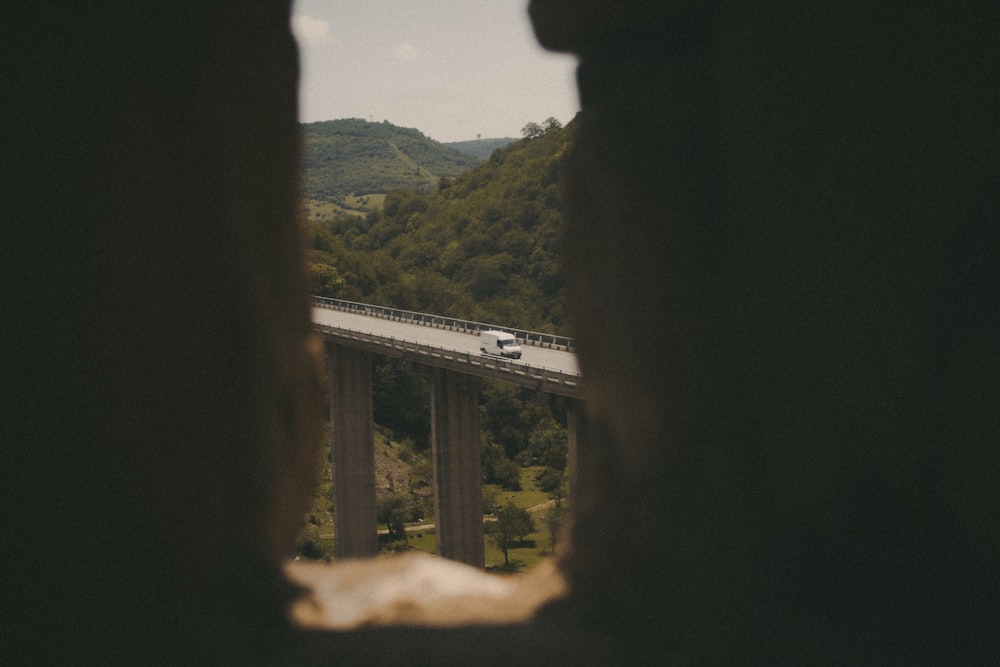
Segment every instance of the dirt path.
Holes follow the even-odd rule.
[[[537,505],[528,508],[528,512],[533,514],[549,508],[555,506],[556,501],[552,500],[547,500],[543,503],[538,503]],[[406,526],[406,532],[411,533],[418,533],[423,530],[429,530],[435,527],[433,523],[423,523],[418,526]],[[497,520],[496,516],[483,516],[483,523]],[[378,535],[388,535],[389,531],[384,528],[378,531]],[[331,535],[320,535],[320,537],[333,537],[332,533]]]
[[[540,503],[527,509],[528,513],[534,513],[555,506],[556,501],[554,499],[550,499],[550,500]]]
[[[531,513],[535,513],[539,511],[553,507],[555,504],[555,500],[549,500],[527,508],[527,512]],[[435,528],[435,524],[431,523],[415,525],[406,526],[405,530],[409,533],[414,532],[418,532]],[[496,517],[488,516],[484,516],[484,522],[496,522]],[[379,529],[377,534],[384,535],[389,533],[388,529]],[[319,538],[333,538],[334,534],[322,534]]]

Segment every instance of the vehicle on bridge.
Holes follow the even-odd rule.
[[[515,336],[509,333],[497,330],[481,331],[480,338],[480,350],[483,355],[497,356],[515,359],[520,359],[522,353],[521,348]]]

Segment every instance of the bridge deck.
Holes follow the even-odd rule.
[[[489,377],[527,386],[535,386],[544,391],[580,398],[580,378],[575,354],[567,351],[522,344],[522,358],[518,360],[502,360],[492,357],[484,357],[479,351],[479,337],[469,333],[322,307],[314,307],[312,317],[317,329],[326,337],[342,344],[382,354],[410,359],[419,363],[451,369],[483,377]]]

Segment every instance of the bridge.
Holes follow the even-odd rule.
[[[331,449],[336,558],[369,557],[378,552],[375,488],[374,427],[372,416],[372,353],[399,358],[428,368],[432,378],[431,405],[431,453],[433,466],[437,553],[442,556],[482,568],[485,559],[482,514],[482,482],[480,464],[478,378],[490,378],[529,387],[563,397],[566,402],[570,485],[575,480],[577,442],[581,429],[582,383],[571,338],[335,299],[313,297],[312,325],[325,341],[327,373],[330,391]],[[522,346],[522,359],[513,360],[484,355],[479,352],[479,331],[499,329],[515,334]]]

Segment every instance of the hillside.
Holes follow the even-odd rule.
[[[385,197],[382,209],[369,212],[365,218],[347,216],[312,218],[314,288],[316,294],[515,327],[563,334],[566,330],[558,255],[561,237],[558,186],[561,157],[571,141],[573,123],[564,128],[554,120],[535,134],[495,150],[489,159],[453,179],[441,179],[431,193],[396,190]]]
[[[380,205],[383,195],[394,190],[407,190],[426,193],[436,188],[441,177],[454,177],[474,166],[480,160],[474,156],[428,138],[416,129],[398,127],[387,122],[371,123],[361,119],[344,119],[302,124],[305,198],[314,210],[325,204],[332,205],[331,210],[364,212]]]

